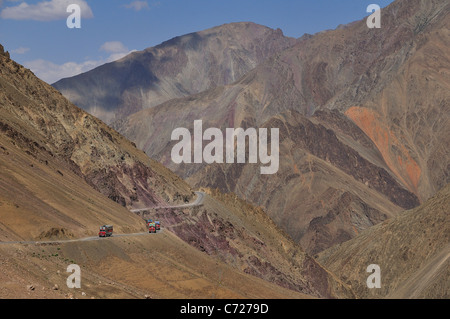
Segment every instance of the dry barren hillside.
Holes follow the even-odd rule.
[[[353,288],[359,298],[449,298],[450,294],[449,276],[450,266],[450,218],[449,214],[450,204],[450,184],[443,189],[421,206],[411,210],[403,212],[396,217],[366,230],[354,239],[329,249],[321,253],[319,260],[322,262]],[[380,266],[381,272],[381,289],[367,289],[366,280],[370,274],[365,271],[370,264],[376,264]]]
[[[96,118],[71,104],[57,91],[34,76],[31,72],[2,54],[0,58],[0,85],[1,121],[0,126],[2,137],[30,156],[37,163],[53,164],[58,167],[69,170],[104,195],[123,206],[130,207],[137,204],[155,206],[169,202],[182,202],[191,198],[194,194],[187,184],[160,164],[151,160],[130,142]]]
[[[70,298],[83,299],[142,299],[146,298],[157,299],[183,298],[187,299],[210,298],[241,298],[268,299],[272,298],[303,299],[312,297],[277,285],[243,272],[194,248],[167,230],[160,234],[129,237],[113,237],[100,240],[49,244],[0,244],[0,262],[2,269],[0,276],[0,297],[16,299],[66,299]],[[66,284],[68,276],[67,267],[74,263],[81,267],[81,288],[69,289]]]
[[[354,298],[353,292],[345,285],[334,277],[334,275],[325,269],[310,256],[269,218],[264,210],[260,207],[255,207],[249,203],[244,201],[234,194],[224,194],[217,190],[206,189],[205,201],[202,206],[186,209],[166,209],[144,213],[143,217],[161,220],[168,229],[189,244],[208,255],[216,257],[220,260],[244,272],[295,291],[319,298]]]
[[[195,194],[186,183],[162,165],[150,159],[130,142],[99,120],[71,104],[57,91],[34,76],[31,72],[15,62],[0,48],[0,260],[2,267],[0,286],[0,296],[12,298],[125,298],[142,298],[146,296],[157,298],[239,298],[322,298],[353,297],[350,289],[308,255],[273,223],[262,210],[233,197],[216,192],[200,206],[171,209],[166,207],[193,201]],[[67,278],[66,267],[74,262],[82,268],[83,290],[71,290],[64,284]],[[157,234],[148,234],[143,217],[160,218],[164,228]],[[111,223],[115,230],[112,238],[97,238],[98,226]],[[149,207],[148,216],[140,216],[127,209],[134,207]]]

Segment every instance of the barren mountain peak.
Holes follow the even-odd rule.
[[[81,75],[59,81],[53,85],[75,104],[108,123],[112,122],[143,109],[149,108],[171,99],[182,97],[201,92],[208,89],[234,82],[265,59],[278,52],[294,44],[297,40],[283,36],[281,31],[248,22],[226,24],[201,31],[179,36],[142,51],[134,52],[118,61],[104,65]]]

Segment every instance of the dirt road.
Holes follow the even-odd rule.
[[[134,209],[130,210],[130,211],[135,213],[149,210],[161,209],[165,209],[169,208],[170,209],[181,208],[185,208],[197,206],[201,205],[203,202],[205,193],[201,192],[194,192],[197,194],[197,198],[194,203],[189,203],[180,205],[172,206],[163,206],[144,208],[138,209]]]
[[[39,241],[33,240],[35,241],[0,241],[0,245],[11,244],[41,244],[62,243],[77,242],[98,240],[102,240],[106,239],[98,236],[92,236],[90,237],[81,238],[75,239],[51,240]],[[156,207],[131,210],[130,211],[134,213],[147,210],[164,208],[166,209],[185,208],[197,206],[202,205],[204,200],[205,193],[201,192],[194,192],[197,194],[197,198],[194,202],[181,205],[172,206]],[[152,233],[144,232],[139,233],[119,234],[113,234],[112,238],[113,237],[127,237],[136,236],[149,235]],[[164,228],[162,227],[159,232],[154,234],[158,234],[164,231]]]

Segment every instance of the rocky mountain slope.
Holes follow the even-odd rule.
[[[205,186],[233,192],[257,205],[263,205],[275,222],[313,254],[355,236],[363,229],[379,222],[405,209],[416,207],[449,182],[450,155],[448,150],[450,123],[449,68],[449,5],[447,1],[398,0],[382,10],[383,24],[382,29],[368,29],[364,19],[334,30],[302,37],[297,44],[267,59],[238,81],[183,98],[171,100],[155,107],[138,112],[112,124],[114,128],[136,143],[138,147],[186,179],[194,186]],[[257,164],[237,165],[173,164],[170,151],[175,143],[170,140],[174,128],[185,127],[192,132],[194,120],[202,119],[204,130],[208,127],[226,128],[275,127],[280,129],[280,168],[277,174],[266,176],[258,174]]]
[[[113,237],[102,240],[43,244],[0,244],[0,262],[2,269],[0,276],[0,296],[4,299],[110,299],[168,299],[183,298],[187,299],[210,298],[243,298],[256,299],[277,298],[302,299],[311,297],[245,273],[223,262],[196,249],[167,230],[160,234],[130,237]],[[66,272],[68,265],[75,263],[81,267],[81,288],[71,289],[67,287],[66,281],[70,273]]]
[[[67,101],[59,92],[34,76],[31,71],[11,60],[0,47],[0,244],[2,272],[0,276],[0,296],[6,297],[57,298],[73,296],[76,292],[65,287],[65,267],[76,262],[82,269],[85,294],[96,298],[137,297],[189,297],[318,298],[354,297],[352,291],[305,252],[273,223],[262,210],[240,200],[217,192],[208,197],[203,207],[190,207],[178,210],[163,207],[193,201],[193,191],[186,183],[162,165],[150,159],[130,142],[96,118]],[[162,219],[164,229],[157,234],[148,234],[143,218],[125,208],[150,207],[150,217]],[[113,238],[97,239],[98,226],[111,223],[115,229]],[[159,208],[151,214],[151,207]]]
[[[224,194],[216,190],[205,189],[206,197],[203,206],[186,209],[162,209],[155,212],[142,213],[145,218],[159,219],[168,229],[189,244],[210,256],[215,256],[225,263],[252,275],[291,290],[315,297],[336,298],[354,298],[353,292],[319,264],[310,256],[270,219],[261,207],[255,207],[249,203],[244,201],[234,194]]]
[[[232,23],[177,37],[153,47],[130,54],[121,60],[106,64],[86,73],[59,81],[52,85],[72,102],[107,123],[174,98],[185,97],[218,86],[234,82],[269,56],[294,44],[296,40],[283,36],[282,30],[273,30],[263,26],[248,22],[249,23]]]
[[[396,217],[368,229],[353,239],[322,252],[319,259],[321,261],[354,289],[359,298],[448,298],[450,293],[449,275],[450,249],[450,219],[449,215],[450,201],[450,183],[422,205],[412,210],[403,212]],[[367,289],[366,280],[370,274],[365,271],[370,264],[376,264],[380,266],[381,272],[381,288],[375,289]]]
[[[50,165],[56,161],[53,166],[67,170],[78,176],[98,191],[119,204],[129,207],[141,204],[152,206],[164,205],[171,202],[184,202],[194,195],[190,187],[175,175],[158,163],[151,160],[131,143],[99,120],[71,104],[57,91],[37,78],[28,70],[2,55],[1,59],[0,80],[1,90],[0,94],[1,112],[0,128],[3,139],[7,139],[32,157],[36,163]]]

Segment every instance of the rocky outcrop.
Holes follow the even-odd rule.
[[[9,59],[10,57],[9,53],[7,50],[5,53],[4,48],[0,43],[0,55],[2,55]]]

